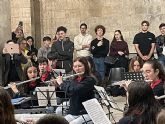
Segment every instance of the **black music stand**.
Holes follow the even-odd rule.
[[[48,113],[53,113],[54,112],[54,108],[53,107],[57,106],[56,95],[55,87],[54,86],[50,87],[49,86],[47,87],[36,87],[36,91],[38,99],[38,102],[39,106],[46,106],[47,112]]]
[[[123,112],[123,110],[121,110],[117,104],[117,103],[113,98],[113,97],[108,95],[104,88],[99,86],[94,86],[96,90],[99,94],[101,98],[100,102],[102,106],[106,106],[106,107],[108,111],[109,118],[109,120],[111,116],[113,120],[116,124],[116,122],[113,116],[113,112],[109,111],[112,110],[109,108],[112,108],[121,112]]]
[[[124,80],[128,80],[137,81],[143,81],[144,79],[143,74],[142,76],[142,72],[125,72],[123,73],[124,79]]]

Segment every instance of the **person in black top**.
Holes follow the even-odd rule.
[[[27,44],[26,46],[28,51],[27,55],[30,56],[31,61],[34,65],[38,66],[37,57],[38,51],[35,47],[34,44],[34,40],[32,36],[29,36],[26,38]]]
[[[3,77],[2,75],[3,80],[3,84],[1,85],[6,86],[7,86],[9,82],[22,81],[23,79],[23,74],[22,76],[23,70],[21,66],[21,64],[26,64],[27,62],[27,58],[23,55],[21,51],[18,53],[13,53],[15,54],[8,53],[7,49],[5,48],[3,49],[2,60],[2,64],[4,65],[2,69],[2,73]],[[10,44],[14,44],[14,41],[13,40],[9,40],[5,43]]]
[[[96,38],[91,42],[90,49],[93,56],[94,64],[95,62],[96,71],[99,72],[102,78],[102,80],[104,80],[105,74],[105,67],[104,60],[107,55],[109,51],[109,40],[108,40],[102,36],[105,34],[105,27],[101,25],[99,25],[95,27],[95,31],[97,38]]]
[[[128,103],[129,105],[127,110],[125,111],[124,116],[122,119],[120,119],[118,124],[156,124],[156,117],[159,111],[160,111],[160,107],[159,102],[155,99],[153,91],[151,87],[145,82],[133,82],[129,84],[127,88],[126,86],[128,97]]]
[[[73,63],[73,70],[77,73],[84,73],[77,76],[73,79],[68,81],[63,81],[61,76],[57,78],[57,83],[62,87],[60,88],[66,91],[66,92],[70,97],[70,104],[68,112],[68,115],[65,116],[66,120],[71,123],[76,124],[82,124],[84,121],[83,117],[79,115],[85,114],[84,115],[86,121],[90,120],[90,119],[82,104],[82,102],[83,102],[90,99],[94,98],[94,86],[96,82],[96,80],[91,76],[90,75],[90,71],[87,60],[85,57],[80,57],[82,58],[76,58]]]
[[[154,57],[155,41],[155,35],[152,33],[148,31],[149,23],[148,21],[142,21],[141,25],[142,27],[142,31],[139,33],[135,35],[133,43],[135,47],[135,49],[139,57],[144,61],[146,61],[153,58]]]
[[[156,49],[158,57],[158,59],[165,67],[165,23],[161,23],[159,27],[161,34],[160,35],[156,37]]]
[[[70,73],[72,70],[73,55],[74,47],[74,43],[67,37],[66,36],[67,31],[66,27],[61,26],[57,28],[57,32],[59,33],[59,39],[55,42],[52,44],[51,51],[53,51],[53,52],[58,54],[57,66],[61,68],[59,69],[65,69],[66,73]]]

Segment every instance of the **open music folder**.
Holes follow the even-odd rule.
[[[112,124],[106,115],[104,111],[99,103],[97,99],[93,98],[95,99],[91,99],[82,103],[88,114],[92,120],[93,123],[96,124]]]

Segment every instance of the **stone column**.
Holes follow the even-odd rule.
[[[7,40],[11,39],[11,17],[10,4],[10,0],[0,0],[0,16],[1,14],[0,19],[0,55],[1,53],[0,58],[0,85],[2,82],[2,49],[4,45],[4,44]]]

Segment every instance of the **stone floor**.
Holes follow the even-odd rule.
[[[114,117],[114,121],[112,117],[110,117],[110,120],[113,124],[115,119],[116,122],[118,122],[120,118],[121,119],[123,116],[123,112],[116,110],[112,108],[110,110],[112,113],[113,111],[112,116]],[[123,110],[126,102],[126,98],[121,96],[117,96],[119,97],[113,97],[120,109]],[[108,111],[104,106],[104,110],[107,114]]]

